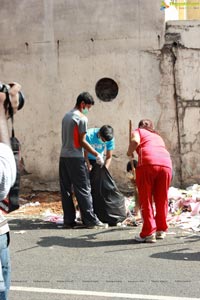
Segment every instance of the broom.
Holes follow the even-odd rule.
[[[134,168],[133,157],[133,153],[131,157],[130,156],[130,161],[131,169],[133,177],[131,180],[131,181],[133,185],[135,197],[135,211],[136,217],[138,216],[139,212],[139,200],[138,191],[135,181],[136,177],[135,166]],[[129,120],[129,144],[131,143],[132,131],[132,122],[133,121]]]

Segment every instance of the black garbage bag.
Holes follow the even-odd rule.
[[[101,168],[99,165],[95,164],[92,169],[90,173],[91,189],[93,200],[94,211],[98,217],[103,223],[107,223],[111,226],[115,226],[119,222],[124,221],[126,217],[125,200],[123,195],[118,189],[112,177],[106,167],[104,166]]]

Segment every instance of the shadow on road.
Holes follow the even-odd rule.
[[[177,260],[190,261],[188,262],[195,261],[200,261],[200,252],[191,252],[191,248],[179,248],[181,249],[176,249],[169,251],[165,251],[152,254],[150,257],[155,258],[171,260]],[[193,236],[185,237],[186,243],[190,245],[191,243],[198,242],[200,241],[200,237],[199,235],[195,235]]]
[[[11,230],[29,230],[46,229],[58,229],[56,223],[46,222],[41,219],[21,218],[17,219],[8,219],[9,225]]]
[[[84,229],[73,229],[69,230],[63,229],[59,229],[55,223],[45,222],[40,219],[10,219],[9,222],[10,228],[12,232],[17,231],[40,230],[55,230],[56,235],[51,235],[40,237],[34,247],[47,247],[45,248],[56,246],[72,248],[85,248],[110,247],[105,252],[114,252],[140,250],[147,248],[164,249],[166,245],[169,249],[170,245],[176,249],[168,251],[160,251],[149,256],[152,258],[167,259],[169,260],[200,261],[200,252],[191,252],[191,248],[182,248],[180,246],[188,246],[195,242],[200,242],[200,235],[191,235],[184,237],[184,240],[178,236],[168,237],[163,241],[159,241],[155,244],[140,244],[133,239],[134,235],[134,230],[137,228],[131,227],[122,228],[118,227],[111,227],[102,230]],[[125,246],[118,249],[112,249],[112,246]],[[18,250],[20,252],[26,251],[30,248]],[[133,235],[128,234],[129,230],[133,231]],[[130,245],[135,247],[125,247]],[[180,248],[180,249],[177,249],[177,244]],[[121,231],[121,235],[117,234]]]

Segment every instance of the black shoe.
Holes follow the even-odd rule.
[[[73,229],[78,225],[80,225],[76,222],[71,222],[73,223],[65,223],[60,227],[63,229]]]

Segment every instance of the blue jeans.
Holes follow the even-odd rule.
[[[4,235],[0,235],[0,300],[8,300],[8,291],[10,287],[10,275],[11,271],[10,262],[10,258],[8,244],[8,235],[6,234],[2,234]]]

